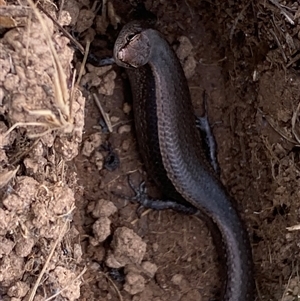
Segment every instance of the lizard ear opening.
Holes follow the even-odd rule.
[[[127,41],[129,42],[133,40],[134,40],[134,39],[136,35],[137,34],[129,34],[126,38]]]

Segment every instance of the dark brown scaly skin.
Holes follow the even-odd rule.
[[[216,225],[220,232],[222,246],[220,250],[225,262],[227,274],[224,287],[223,301],[254,301],[254,285],[251,248],[247,232],[226,191],[203,154],[200,136],[195,124],[194,113],[187,82],[177,57],[160,33],[142,23],[135,21],[124,26],[115,43],[114,52],[114,58],[117,64],[127,69],[132,91],[135,123],[139,148],[148,173],[166,196],[180,203],[191,204],[202,212]]]

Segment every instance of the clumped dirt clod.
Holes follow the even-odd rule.
[[[70,173],[66,175],[65,162],[78,154],[78,146],[81,141],[83,122],[84,99],[79,90],[75,89],[72,100],[67,96],[72,103],[61,103],[57,97],[58,93],[70,93],[70,91],[57,91],[59,85],[55,82],[58,74],[71,78],[71,62],[74,52],[67,46],[68,40],[57,32],[49,19],[43,18],[62,65],[54,65],[52,53],[40,22],[32,14],[25,27],[11,29],[0,39],[1,81],[3,96],[1,103],[1,134],[0,138],[1,154],[1,174],[0,233],[1,237],[0,252],[0,300],[20,300],[36,296],[36,300],[42,297],[42,293],[39,288],[43,288],[43,296],[51,296],[55,292],[69,300],[75,300],[80,296],[81,279],[71,283],[70,279],[78,277],[83,268],[71,262],[73,240],[78,239],[78,232],[70,223],[75,206],[74,191],[67,186],[76,184]],[[61,252],[61,244],[65,244],[66,253]],[[77,255],[77,264],[82,260]],[[69,119],[73,114],[74,118]],[[58,244],[60,248],[56,250]],[[68,276],[68,281],[64,280]]]
[[[124,267],[125,265],[133,263],[136,264],[140,264],[145,254],[146,250],[146,243],[136,234],[132,230],[125,227],[117,228],[114,234],[113,239],[111,245],[113,252],[107,257],[106,263],[109,267],[116,268]]]

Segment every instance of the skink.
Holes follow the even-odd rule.
[[[233,205],[229,196],[204,155],[202,149],[202,144],[199,133],[196,127],[194,113],[187,81],[179,61],[172,49],[160,33],[148,26],[146,22],[134,21],[124,26],[115,42],[114,51],[115,62],[120,66],[126,68],[131,86],[133,97],[133,109],[139,150],[148,173],[165,195],[179,203],[192,205],[208,218],[212,223],[216,225],[220,233],[222,247],[220,252],[224,259],[226,270],[222,300],[227,301],[254,301],[254,286],[251,247],[246,229]]]

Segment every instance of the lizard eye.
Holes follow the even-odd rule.
[[[130,35],[127,35],[126,39],[129,43],[131,41],[135,38],[136,34],[129,34]]]

